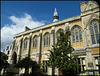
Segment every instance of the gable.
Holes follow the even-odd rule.
[[[94,8],[98,7],[98,4],[94,1],[89,1],[84,11],[90,10]]]

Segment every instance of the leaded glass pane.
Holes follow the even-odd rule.
[[[72,31],[72,38],[74,42],[75,40],[74,31],[73,33]]]
[[[94,24],[94,27],[95,33],[98,33],[98,28],[96,24]]]
[[[98,35],[97,33],[96,36],[97,43],[100,43],[99,37],[100,37],[99,33]]]
[[[33,41],[33,48],[34,46],[34,39]]]
[[[79,35],[81,41],[82,39],[82,34],[80,30],[79,29]]]
[[[90,28],[90,32],[92,36],[94,34],[92,25]]]
[[[49,37],[49,46],[50,44],[50,35]]]
[[[24,49],[25,47],[25,41],[24,43]]]
[[[95,44],[96,42],[95,43],[95,39],[94,35],[91,35],[92,43]]]
[[[93,21],[94,25],[96,22],[97,21]]]
[[[76,30],[79,28],[75,27],[75,31]]]
[[[57,42],[59,40],[60,34],[58,32],[57,37]]]
[[[45,37],[44,39],[44,46],[45,44]]]
[[[27,47],[27,40],[26,42],[26,49]]]
[[[48,44],[48,35],[47,37],[47,46]]]
[[[76,40],[78,40],[78,34],[77,30],[75,31],[76,35]]]
[[[37,38],[35,41],[35,47],[37,47]]]

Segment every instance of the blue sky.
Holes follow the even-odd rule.
[[[39,21],[43,20],[47,20],[46,21],[51,23],[53,18],[53,14],[55,6],[56,6],[58,13],[60,18],[59,18],[60,20],[70,17],[80,14],[80,3],[84,1],[2,1],[1,4],[1,27],[3,27],[5,23],[6,24],[11,23],[11,22],[8,18],[8,17],[13,15],[19,17],[23,16],[24,13],[27,13],[31,15],[31,16],[37,18],[35,19]]]
[[[84,1],[1,1],[1,49],[5,48],[8,43],[8,45],[11,44],[13,42],[13,36],[14,36],[14,34],[21,32],[24,30],[24,26],[26,26],[27,25],[28,27],[30,27],[30,28],[34,28],[41,25],[44,25],[49,23],[52,23],[53,20],[53,13],[54,13],[54,9],[56,5],[57,11],[58,11],[58,15],[59,15],[59,20],[61,20],[66,18],[68,18],[73,16],[79,15],[80,13],[82,11],[80,10],[80,4],[81,2],[84,2]],[[87,3],[87,1],[85,1]],[[23,22],[22,24],[21,22]],[[26,22],[28,22],[27,24]],[[20,28],[22,28],[22,30]],[[6,35],[6,37],[4,37]],[[30,23],[32,23],[30,24]],[[16,29],[16,28],[18,28]],[[32,25],[33,24],[33,25]]]

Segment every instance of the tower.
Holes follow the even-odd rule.
[[[59,20],[59,17],[56,9],[55,7],[53,18],[53,22],[55,22]]]

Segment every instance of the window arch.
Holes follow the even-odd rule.
[[[48,32],[44,34],[44,46],[46,46],[50,45],[50,34]]]
[[[38,43],[36,42],[38,42],[37,37],[38,36],[34,36],[33,41],[33,48],[37,48]]]
[[[58,41],[60,36],[60,32],[64,32],[64,30],[63,29],[59,29],[56,34],[57,40]]]
[[[96,44],[100,43],[99,38],[100,37],[99,28],[100,28],[99,23],[97,20],[93,20],[90,25],[90,31],[92,44]]]
[[[82,32],[79,26],[74,26],[72,29],[72,41],[78,41],[82,40]]]
[[[27,46],[28,40],[29,39],[25,38],[24,43],[24,49],[27,49]]]

